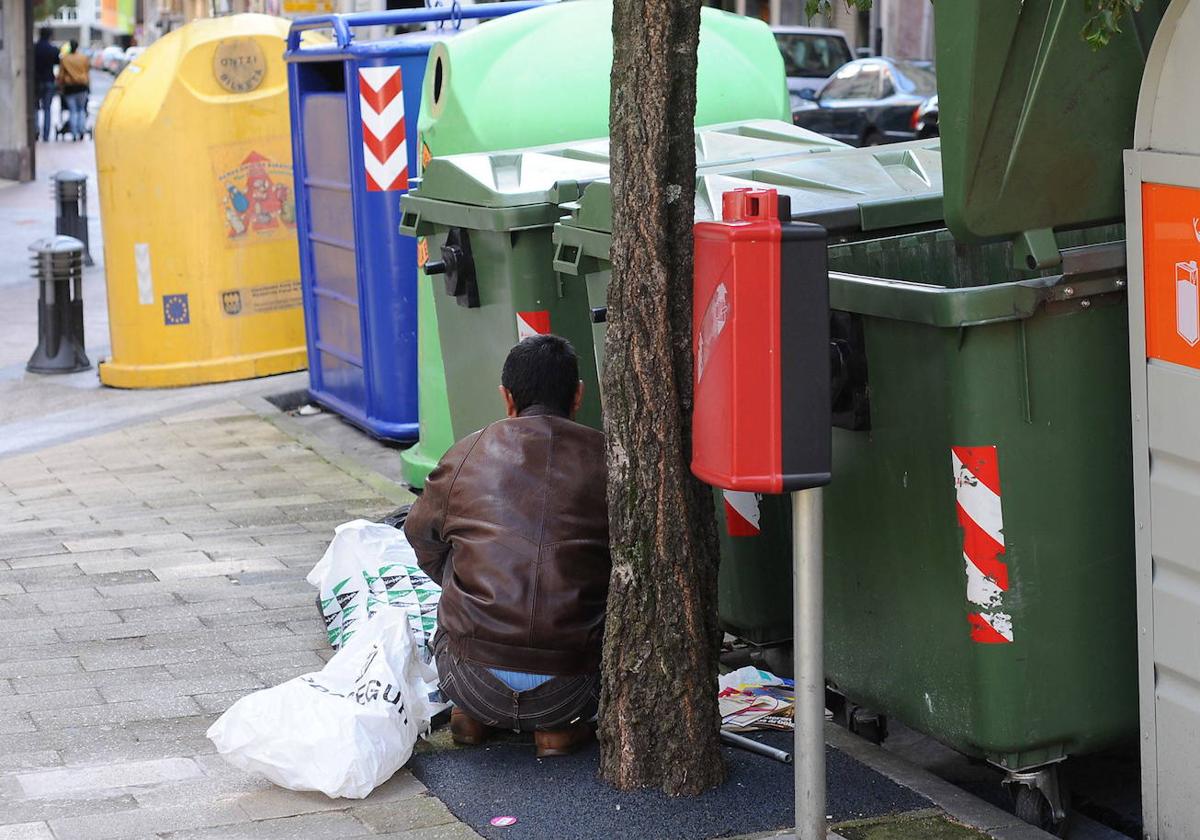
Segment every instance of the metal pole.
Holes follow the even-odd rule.
[[[786,764],[792,763],[792,758],[790,754],[784,751],[722,729],[720,735],[722,741],[734,747],[765,756]]]
[[[794,765],[796,840],[825,840],[827,834],[824,723],[825,694],[823,659],[823,544],[822,489],[816,488],[792,493],[793,587],[793,631],[795,692],[793,761]]]

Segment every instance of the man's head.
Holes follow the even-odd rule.
[[[73,54],[78,52],[78,41],[75,39],[71,39],[69,42],[69,52]]]
[[[540,405],[573,418],[581,403],[583,394],[583,383],[579,378],[577,354],[569,341],[557,335],[539,335],[524,339],[511,349],[503,365],[500,390],[506,404],[508,417],[514,417],[529,406]]]
[[[39,32],[39,40],[49,42],[53,33],[49,27],[42,27]]]

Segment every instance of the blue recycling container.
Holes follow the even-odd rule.
[[[459,20],[495,17],[541,6],[546,2],[503,2],[461,7],[456,2],[447,6],[386,12],[316,16],[296,20],[290,28],[285,56],[288,71],[298,238],[311,398],[377,437],[396,441],[415,441],[418,433],[417,350],[417,240],[399,234],[400,199],[417,173],[417,119],[428,52],[436,42],[456,34]],[[421,23],[445,20],[443,29],[417,32],[379,41],[354,42],[354,28]],[[301,47],[302,32],[317,29],[333,30],[332,43]]]

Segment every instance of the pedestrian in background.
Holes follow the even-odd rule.
[[[69,53],[61,58],[59,63],[58,80],[70,116],[69,129],[75,140],[81,140],[86,132],[88,98],[90,90],[90,65],[86,56],[79,52],[77,40],[72,39],[69,44]]]
[[[39,33],[39,38],[35,45],[34,54],[34,79],[36,88],[37,104],[41,120],[41,138],[44,142],[50,139],[52,121],[51,108],[56,89],[55,67],[59,60],[59,51],[51,41],[51,30],[43,27]]]

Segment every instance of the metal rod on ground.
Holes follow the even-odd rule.
[[[787,764],[792,763],[792,756],[787,752],[736,734],[721,729],[720,734],[722,741],[732,746],[765,756]]]
[[[794,590],[793,626],[795,694],[794,720],[795,724],[793,756],[794,761],[796,840],[825,840],[827,834],[824,723],[823,614],[823,544],[822,489],[816,488],[792,493],[793,586]]]

